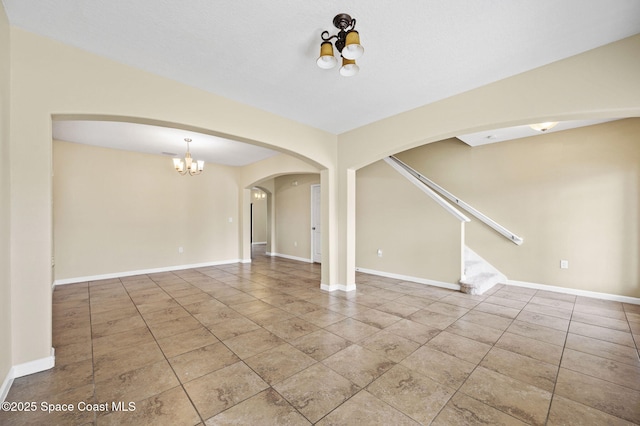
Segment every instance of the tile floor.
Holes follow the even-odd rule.
[[[56,368],[15,380],[6,401],[37,402],[36,412],[0,412],[0,425],[42,424],[257,425],[384,425],[551,424],[609,425],[640,423],[640,306],[515,287],[498,286],[479,297],[423,285],[362,274],[357,275],[357,291],[329,293],[319,290],[319,266],[255,254],[253,264],[236,264],[60,286],[53,294],[53,343],[56,349]],[[73,405],[74,411],[43,412],[41,403]],[[131,401],[136,411],[115,410],[112,403],[126,408]]]

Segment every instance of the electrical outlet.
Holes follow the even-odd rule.
[[[382,257],[383,255],[383,251],[380,249],[377,250],[377,255],[378,257]]]
[[[178,253],[182,254],[184,251],[183,247],[178,247]]]
[[[569,264],[568,260],[561,260],[560,263],[560,268],[563,269],[567,269],[569,268]]]
[[[297,247],[298,245],[297,241],[294,241],[294,247]]]

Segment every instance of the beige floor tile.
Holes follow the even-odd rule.
[[[302,352],[289,344],[285,343],[265,351],[246,359],[245,363],[250,367],[264,380],[271,385],[279,382],[303,370],[316,363],[317,361]]]
[[[350,381],[363,388],[370,383],[394,365],[396,363],[386,358],[376,354],[356,344],[346,348],[323,360],[322,363]],[[355,364],[352,360],[358,360]]]
[[[379,331],[379,328],[372,326],[351,318],[346,318],[346,319],[338,322],[324,328],[328,331],[346,339],[352,342],[357,342]]]
[[[323,308],[318,310],[305,314],[299,317],[313,324],[318,327],[325,327],[340,321],[347,318],[346,316],[334,311],[327,309]]]
[[[562,358],[561,367],[575,371],[620,385],[640,391],[640,367],[621,363],[615,361],[566,348]]]
[[[300,318],[296,317],[275,323],[266,325],[265,328],[282,339],[289,342],[307,334],[311,333],[319,329],[317,326]]]
[[[574,312],[572,317],[572,321],[588,324],[595,325],[625,332],[629,332],[630,330],[628,321],[625,319],[616,319],[603,317],[598,315],[594,315],[581,312]]]
[[[628,346],[613,343],[571,333],[567,336],[566,348],[575,350],[626,364],[640,368],[640,359],[636,349]]]
[[[317,423],[317,425],[377,425],[381,426],[396,425],[417,425],[419,424],[401,412],[383,403],[377,398],[364,390],[354,396],[346,402]]]
[[[551,400],[551,393],[538,388],[484,368],[478,367],[460,389],[461,392],[473,398],[532,425],[544,425],[546,420]]]
[[[491,348],[491,346],[471,339],[444,331],[429,341],[426,346],[440,351],[474,364],[478,364]]]
[[[82,411],[77,409],[79,402],[90,404],[95,403],[94,392],[94,386],[92,383],[73,388],[65,392],[57,393],[49,393],[40,397],[33,397],[25,399],[17,399],[11,398],[11,392],[6,400],[8,402],[35,402],[35,406],[33,411],[20,410],[14,411],[10,411],[0,410],[0,424],[4,426],[47,425],[74,425],[91,424],[95,418],[95,413],[90,411]],[[66,411],[54,409],[56,404],[63,404],[72,405],[74,409]],[[49,411],[50,404],[55,406]],[[45,403],[44,408],[42,403]]]
[[[506,332],[495,345],[496,347],[529,357],[554,365],[559,365],[562,355],[563,348],[560,346],[553,345],[537,340]]]
[[[640,423],[640,392],[599,379],[567,369],[561,368],[558,377],[555,390],[555,394],[598,410],[634,423]]]
[[[150,331],[147,327],[140,327],[131,330],[98,338],[92,340],[94,357],[96,357],[106,353],[130,347],[133,345],[155,342],[154,338]]]
[[[232,305],[232,308],[241,314],[246,316],[247,315],[267,310],[274,308],[274,306],[267,303],[261,300],[255,300],[253,301],[237,304]]]
[[[572,310],[560,308],[552,306],[544,305],[533,303],[528,303],[523,310],[524,312],[533,313],[544,315],[551,317],[559,318],[565,320],[571,319],[572,314]]]
[[[576,322],[571,322],[569,332],[572,333],[605,341],[622,345],[628,346],[633,348],[635,345],[631,333],[615,330],[608,328]]]
[[[229,366],[200,377],[183,385],[185,390],[203,419],[207,419],[268,388],[268,384],[242,362],[238,362]]]
[[[192,315],[184,307],[180,306],[180,307],[169,308],[164,310],[146,313],[143,316],[144,319],[148,326],[153,326],[165,322]]]
[[[519,309],[501,305],[487,302],[482,302],[475,307],[473,311],[478,311],[513,319],[519,314],[521,310]]]
[[[442,314],[443,315],[451,316],[459,318],[469,312],[469,308],[462,307],[458,305],[446,303],[445,301],[441,300],[431,304],[424,308],[425,310]]]
[[[311,425],[311,423],[307,420],[280,395],[274,390],[270,388],[265,390],[213,417],[209,418],[206,422],[206,426],[243,425],[258,425],[263,424],[267,418],[269,423],[275,425]]]
[[[493,295],[486,298],[485,302],[493,304],[512,308],[520,310],[526,306],[527,302],[511,299],[504,298]]]
[[[504,331],[463,320],[458,320],[445,329],[447,332],[472,339],[479,342],[492,345],[502,336],[503,332]]]
[[[245,359],[284,343],[284,341],[274,334],[264,329],[261,328],[226,340],[223,343],[237,355],[242,359]]]
[[[558,370],[558,366],[539,361],[532,358],[494,347],[480,363],[481,366],[488,369],[542,389],[553,393]]]
[[[164,355],[156,342],[150,342],[132,346],[117,351],[113,351],[94,357],[93,364],[94,378],[96,382],[103,381],[129,371],[134,370],[165,359]]]
[[[58,367],[68,364],[90,359],[93,357],[92,345],[90,341],[61,345],[55,347],[55,362]]]
[[[218,322],[215,324],[206,324],[201,320],[200,320],[218,339],[223,341],[246,333],[260,329],[260,326],[246,318],[240,317]]]
[[[182,387],[176,387],[145,399],[144,400],[135,402],[135,410],[131,411],[111,412],[105,415],[98,416],[97,421],[97,425],[112,425],[116,426],[125,424],[148,425],[177,425],[181,424],[188,425],[195,425],[200,421],[200,417],[194,408]]]
[[[369,350],[394,362],[399,362],[401,361],[421,346],[418,343],[382,329],[381,331],[359,342],[359,344]]]
[[[509,318],[502,317],[497,315],[486,313],[478,311],[472,310],[460,319],[462,320],[482,325],[486,327],[494,328],[503,331],[507,329],[513,320]]]
[[[421,424],[429,424],[455,392],[455,390],[442,385],[412,370],[400,365],[396,365],[368,386],[367,390],[376,397],[409,416]]]
[[[439,328],[437,329],[443,330],[453,323],[458,320],[459,316],[451,316],[429,310],[426,308],[411,314],[408,319],[420,323],[429,327]]]
[[[527,310],[528,304],[522,312],[518,315],[517,320],[530,323],[535,324],[565,332],[567,331],[569,324],[569,319],[561,318],[557,316],[552,316]]]
[[[214,343],[168,359],[170,363],[181,383],[185,383],[204,375],[238,362],[240,359],[222,343]]]
[[[320,361],[337,352],[347,347],[351,344],[348,340],[322,329],[306,335],[292,341],[291,344],[307,355],[318,361]]]
[[[468,362],[458,358],[430,348],[423,346],[402,361],[400,364],[408,368],[428,377],[441,384],[455,389],[459,388],[475,368],[476,364]]]
[[[608,318],[623,320],[625,319],[625,314],[623,310],[614,309],[610,309],[588,305],[576,304],[574,307],[574,312],[586,313],[587,314],[596,315]]]
[[[123,307],[111,310],[98,313],[91,311],[91,324],[95,326],[95,325],[111,321],[130,317],[138,315],[138,311],[132,303],[126,303]]]
[[[158,339],[157,342],[167,358],[169,358],[215,343],[219,341],[210,331],[203,327],[200,328],[171,336],[163,339]]]
[[[532,304],[549,306],[566,310],[572,311],[574,307],[575,302],[566,300],[559,299],[555,297],[546,297],[539,295],[536,291],[536,295],[530,300],[531,305]]]
[[[420,308],[402,303],[393,300],[385,303],[376,307],[377,310],[393,315],[403,318],[405,318],[409,316],[413,313],[419,310]]]
[[[567,332],[523,321],[515,320],[509,327],[507,331],[521,336],[531,338],[559,346],[563,346],[565,343]]]
[[[420,344],[424,344],[441,332],[441,330],[437,328],[424,325],[408,319],[402,319],[386,328],[384,330],[416,342]]]
[[[394,300],[396,302],[416,307],[420,309],[423,309],[437,301],[437,299],[432,299],[421,297],[406,295]]]
[[[547,425],[551,426],[562,425],[599,425],[622,426],[633,425],[630,422],[571,400],[558,395],[554,395],[549,414]]]
[[[274,389],[311,422],[316,422],[352,396],[361,389],[358,386],[322,364],[318,363],[275,385]]]
[[[95,386],[96,397],[99,403],[108,403],[121,401],[130,402],[139,401],[160,393],[179,385],[179,382],[166,359],[135,370],[129,371],[101,382],[97,382]]]
[[[190,331],[198,329],[202,327],[201,323],[195,318],[189,315],[190,316],[183,316],[163,322],[159,322],[148,325],[155,338],[159,340]]]
[[[527,424],[505,413],[459,392],[458,391],[449,401],[431,424],[433,426],[453,426],[484,425],[523,426]]]
[[[369,309],[369,310],[361,312],[351,317],[359,321],[377,328],[382,329],[389,326],[402,319],[401,317],[380,311],[376,309]]]
[[[247,319],[248,318],[255,323],[263,327],[267,325],[272,324],[289,319],[293,318],[295,316],[290,313],[279,308],[273,308],[265,310],[259,312],[247,315]]]

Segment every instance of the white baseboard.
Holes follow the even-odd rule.
[[[513,280],[507,280],[507,285],[548,291],[573,295],[594,298],[632,304],[640,305],[640,298],[604,293],[568,288],[535,283]]]
[[[285,258],[287,259],[299,261],[307,263],[314,263],[311,259],[293,256],[279,253],[271,252],[266,254],[268,255]]]
[[[250,263],[252,259],[231,259],[227,260],[194,264],[172,266],[168,267],[155,268],[140,270],[119,272],[113,273],[89,276],[60,279],[54,281],[53,286],[83,282],[125,277],[139,275],[189,269],[223,265],[235,263]]]
[[[13,383],[14,379],[47,370],[53,368],[55,364],[55,349],[51,347],[50,356],[25,363],[12,366],[2,384],[0,388],[0,403],[5,401],[6,398]]]
[[[357,267],[356,270],[358,272],[390,278],[422,284],[434,286],[454,290],[460,290],[460,285],[456,284],[443,282],[422,278],[415,277],[392,273],[380,271]]]
[[[341,284],[328,285],[326,284],[321,284],[321,290],[332,292],[335,291],[342,291],[346,292],[355,291],[356,289],[356,285],[354,284],[345,285]]]
[[[265,245],[268,243],[265,241],[263,242],[253,242],[250,244],[255,245]]]

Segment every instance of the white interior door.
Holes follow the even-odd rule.
[[[311,185],[311,217],[312,261],[314,262],[321,263],[321,245],[322,241],[321,234],[321,185]]]

